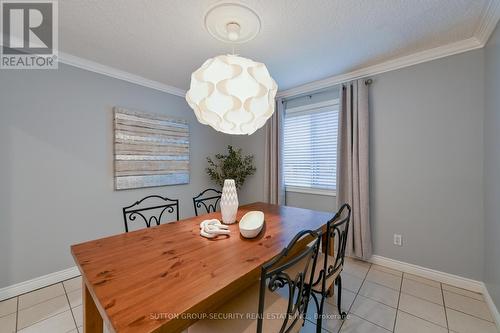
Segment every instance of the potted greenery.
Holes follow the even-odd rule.
[[[208,166],[206,171],[210,178],[218,185],[222,187],[225,179],[233,179],[237,189],[240,189],[248,176],[255,174],[256,169],[253,163],[254,156],[252,155],[243,156],[241,149],[235,149],[230,145],[228,145],[228,154],[215,154],[215,161],[211,158],[207,156]]]
[[[211,179],[220,186],[223,186],[222,194],[220,203],[222,219],[222,223],[231,224],[236,222],[236,216],[239,204],[236,190],[241,188],[247,177],[254,174],[256,170],[253,164],[253,155],[243,156],[241,149],[235,150],[230,144],[228,147],[228,154],[215,154],[215,161],[207,156],[208,166],[206,170]]]

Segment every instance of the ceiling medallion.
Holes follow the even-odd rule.
[[[191,75],[191,84],[186,96],[187,102],[194,111],[199,122],[208,125],[223,133],[240,135],[245,134],[250,135],[263,126],[274,112],[277,86],[264,64],[232,54],[233,55],[220,55],[205,61],[202,66]],[[254,38],[260,32],[260,19],[254,11],[247,7],[240,4],[224,3],[212,7],[205,16],[205,27],[212,36],[222,41],[230,43],[242,43],[247,42]]]

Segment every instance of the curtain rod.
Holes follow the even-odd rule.
[[[352,81],[347,81],[345,82],[339,83],[328,88],[323,88],[317,91],[311,93],[307,93],[301,94],[295,96],[291,96],[286,98],[282,98],[282,103],[286,102],[285,101],[297,98],[303,97],[307,97],[311,98],[314,94],[330,89],[336,86],[342,86],[346,83]],[[373,79],[369,78],[368,78],[364,80],[365,85],[369,86],[370,85],[373,83]]]

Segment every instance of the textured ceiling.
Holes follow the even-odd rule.
[[[241,2],[255,10],[261,16],[262,28],[257,38],[248,43],[236,46],[236,53],[260,62],[264,62],[282,90],[308,82],[343,73],[391,59],[472,37],[490,0],[246,0]],[[190,74],[209,57],[231,52],[231,46],[214,39],[205,31],[203,23],[204,15],[208,8],[220,0],[63,0],[59,2],[60,51],[183,89],[189,88]]]

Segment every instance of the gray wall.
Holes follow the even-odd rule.
[[[484,232],[483,227],[483,201],[482,184],[483,164],[484,50],[477,50],[375,76],[371,91],[371,219],[375,254],[482,281]],[[393,233],[403,234],[403,247],[393,246]]]
[[[244,186],[244,189],[238,192],[239,203],[244,204],[264,200],[264,172],[265,150],[265,127],[263,127],[250,136],[244,135],[237,135],[231,136],[230,142],[234,147],[241,148],[244,154],[254,154],[254,162],[257,170],[255,174],[247,179]]]
[[[483,260],[483,203],[482,182],[483,166],[484,50],[477,50],[391,72],[376,76],[371,87],[371,199],[373,238],[375,254],[475,279],[482,280]],[[321,196],[289,194],[287,204],[323,210],[331,210],[330,202]],[[246,149],[259,153],[263,150],[264,133],[260,132],[245,139]],[[403,234],[404,246],[399,248],[393,245],[393,233]],[[262,193],[261,189],[255,188],[255,194]]]
[[[487,45],[485,53],[486,93],[485,119],[484,150],[485,161],[484,166],[484,178],[485,200],[484,204],[485,212],[485,268],[484,279],[490,294],[499,309],[500,307],[500,267],[499,263],[500,253],[500,174],[500,96],[499,92],[500,88],[500,26],[499,24]]]
[[[0,261],[0,288],[9,285],[67,268],[74,265],[69,248],[71,244],[119,233],[124,231],[121,208],[146,195],[157,194],[180,199],[180,212],[183,217],[194,215],[191,197],[210,184],[205,173],[205,156],[219,152],[227,143],[228,138],[197,122],[183,98],[171,95],[61,64],[59,70],[3,70],[0,75]],[[162,113],[189,120],[191,136],[191,181],[189,185],[170,186],[135,190],[113,191],[112,107],[117,105],[150,112]]]
[[[205,157],[219,152],[228,144],[243,148],[245,153],[254,153],[258,173],[249,179],[240,195],[241,204],[264,199],[264,129],[251,136],[222,136],[206,126],[199,125],[183,99],[93,73],[62,65],[58,71],[2,71],[0,78],[0,184],[0,287],[73,266],[68,247],[74,243],[122,232],[121,208],[146,194],[159,193],[181,199],[181,216],[193,215],[190,199],[200,189],[211,185],[205,174]],[[494,181],[500,162],[497,134],[500,128],[498,100],[498,31],[486,50],[488,71],[487,114],[485,139],[487,155],[484,170],[486,178],[485,204],[487,225],[483,229],[483,152],[484,50],[478,50],[376,76],[371,91],[372,207],[373,241],[376,254],[476,279],[483,280],[483,242],[486,247],[486,281],[497,302],[499,298],[498,284],[500,273],[493,263],[500,253],[498,246],[499,223],[495,219],[500,191],[500,183]],[[152,112],[159,112],[188,119],[191,125],[192,154],[191,184],[117,192],[113,190],[111,110],[116,105]],[[328,211],[335,198],[288,194],[288,204]],[[394,232],[404,234],[404,247],[392,246]]]

